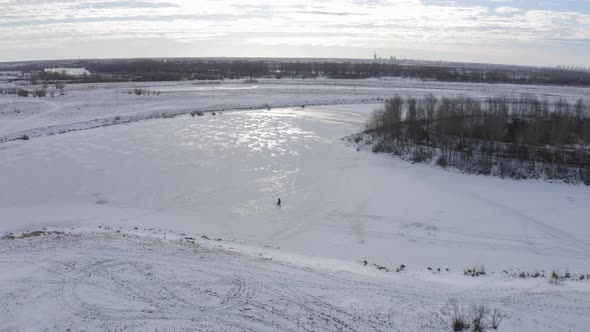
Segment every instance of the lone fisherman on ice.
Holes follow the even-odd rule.
[[[281,199],[279,198],[277,202],[277,206],[279,206],[280,208],[281,204]]]

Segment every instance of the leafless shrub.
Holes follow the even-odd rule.
[[[490,324],[492,329],[497,330],[504,319],[508,318],[507,314],[497,309],[493,309],[490,314]]]
[[[451,299],[447,305],[443,309],[443,313],[450,316],[450,325],[453,331],[457,332],[467,330],[469,327],[468,318],[462,305],[460,305],[456,299]]]
[[[560,284],[560,280],[558,271],[554,271],[556,270],[552,271],[551,276],[549,282],[554,285],[558,285]]]
[[[476,277],[487,274],[486,273],[486,271],[485,266],[481,265],[479,267],[475,267],[466,269],[464,271],[464,275],[468,275],[474,277]]]
[[[479,304],[481,305],[476,305],[472,306],[470,313],[471,326],[473,332],[483,332],[485,328],[485,318],[489,312],[489,310],[487,306],[483,304]]]
[[[0,240],[15,240],[16,238],[16,236],[12,234],[8,234],[6,235],[5,235],[1,237],[0,236]]]
[[[451,299],[442,310],[442,314],[449,317],[448,323],[453,331],[463,331],[470,330],[474,332],[482,332],[486,329],[498,329],[503,320],[510,318],[507,313],[495,308],[491,310],[490,309],[487,304],[472,305],[468,310],[455,299]]]

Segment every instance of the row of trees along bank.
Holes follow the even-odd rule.
[[[389,152],[407,156],[416,162],[427,162],[434,158],[439,166],[452,166],[467,172],[521,178],[536,178],[540,177],[563,180],[567,182],[583,182],[590,185],[590,105],[582,100],[573,103],[564,100],[548,101],[529,96],[523,96],[515,98],[499,97],[480,100],[465,97],[439,98],[429,95],[421,99],[394,97],[385,101],[384,108],[374,112],[367,124],[365,134],[371,137],[374,152]]]

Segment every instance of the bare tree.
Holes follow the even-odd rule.
[[[420,100],[412,98],[404,99],[398,96],[385,101],[383,109],[373,113],[367,125],[367,131],[387,142],[389,151],[419,152],[416,159],[423,161],[424,151],[428,151],[427,155],[440,154],[441,165],[450,165],[478,173],[490,174],[494,164],[498,175],[516,177],[537,176],[541,171],[546,177],[590,183],[590,107],[582,101],[571,104],[563,100],[556,101],[552,104],[545,100],[541,101],[531,96],[510,99],[505,97],[488,98],[485,102],[463,97],[437,99],[430,95]]]

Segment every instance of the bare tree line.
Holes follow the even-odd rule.
[[[544,177],[572,182],[584,182],[590,185],[590,106],[581,99],[574,103],[563,100],[551,102],[530,96],[523,96],[516,98],[501,97],[489,98],[483,101],[465,97],[439,98],[429,95],[421,99],[394,97],[385,101],[384,109],[373,112],[365,132],[377,139],[374,152],[392,152],[403,155],[411,155],[411,160],[419,162],[428,161],[436,156],[438,164],[442,166],[450,165],[471,173],[492,174],[517,178]]]
[[[298,60],[260,59],[196,59],[128,59],[106,60],[71,60],[36,62],[17,65],[0,65],[0,69],[15,70],[30,73],[30,81],[79,83],[102,82],[152,81],[247,79],[267,77],[284,78],[306,78],[327,77],[337,79],[360,79],[374,77],[391,77],[414,78],[452,82],[506,83],[517,84],[543,84],[577,86],[590,86],[590,72],[545,68],[494,66],[481,67],[468,64],[455,65],[445,64],[434,65],[416,63],[408,64],[368,61],[364,62],[340,60],[318,61],[302,59]],[[84,67],[90,71],[92,75],[72,76],[57,72],[44,72],[45,67],[68,66]]]
[[[65,84],[63,83],[56,83],[55,85],[51,85],[43,83],[40,88],[35,88],[31,90],[20,88],[12,87],[0,88],[0,95],[15,95],[19,97],[30,97],[28,96],[37,97],[44,97],[48,96],[54,97],[57,95],[63,95],[66,93],[64,92]],[[53,86],[55,86],[54,90]]]

